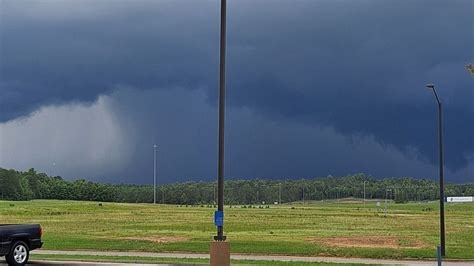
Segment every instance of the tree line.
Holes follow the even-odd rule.
[[[341,177],[334,177],[330,176],[322,178],[273,180],[267,179],[235,180],[226,180],[225,185],[225,204],[268,204],[306,201],[335,200],[345,198],[387,199],[402,203],[410,201],[426,201],[439,199],[439,187],[436,181],[428,179],[417,179],[408,177],[379,179],[363,174],[357,174]],[[52,177],[42,173],[38,173],[34,168],[24,172],[0,168],[0,200],[21,200],[44,199],[77,200],[109,202],[152,203],[154,198],[154,188],[150,185],[103,184],[80,179],[69,181],[57,176]],[[215,182],[200,182],[192,181],[171,184],[159,185],[156,192],[157,203],[188,205],[201,204],[215,204],[217,196],[217,187]],[[474,196],[474,184],[447,184],[445,188],[445,196]]]

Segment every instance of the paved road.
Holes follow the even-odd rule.
[[[89,262],[85,262],[63,261],[37,261],[33,260],[27,264],[28,266],[41,265],[65,266],[86,266],[86,265],[90,266],[94,265],[107,266],[117,266],[121,265],[134,266],[190,266],[199,265],[197,264],[145,264],[123,263],[111,263]],[[8,266],[5,261],[0,260],[0,266]]]
[[[310,262],[322,262],[345,263],[373,264],[394,265],[425,266],[433,266],[437,263],[433,261],[407,260],[386,260],[374,259],[352,258],[320,257],[285,256],[243,255],[233,254],[230,258],[241,260],[264,260]],[[32,254],[66,255],[113,256],[161,258],[201,258],[208,259],[210,254],[198,254],[176,253],[161,253],[139,252],[120,252],[84,251],[62,251],[40,250],[34,250]],[[445,266],[474,266],[474,261],[447,261],[442,263]]]

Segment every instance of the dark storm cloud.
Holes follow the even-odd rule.
[[[192,90],[181,88],[142,91],[130,88],[120,88],[108,96],[101,96],[98,101],[90,105],[50,106],[42,109],[27,119],[11,121],[0,126],[1,138],[0,166],[26,170],[31,167],[68,178],[85,177],[89,179],[117,183],[149,183],[153,174],[153,144],[158,144],[158,182],[163,183],[191,180],[214,180],[216,165],[216,107],[209,105],[205,89]],[[336,132],[333,128],[314,126],[286,120],[276,120],[256,113],[246,107],[229,107],[227,118],[227,144],[226,177],[231,178],[263,177],[268,178],[296,178],[345,174],[363,172],[379,177],[394,176],[432,177],[436,175],[436,167],[428,164],[414,150],[408,154],[403,154],[391,145],[381,145],[371,137],[347,137]],[[469,174],[470,168],[459,172],[446,171],[450,182],[473,181]]]
[[[191,180],[211,180],[215,177],[216,161],[216,106],[209,105],[206,90],[177,88],[145,91],[122,87],[107,96],[100,96],[98,100],[90,105],[76,104],[44,107],[28,118],[0,124],[0,166],[24,170],[33,167],[40,171],[69,178],[85,177],[91,180],[119,183],[149,183],[153,174],[153,144],[158,144],[158,182],[163,183]],[[258,113],[246,107],[230,107],[227,111],[227,128],[226,177],[231,178],[243,178],[258,177],[271,178],[308,177],[345,174],[363,172],[378,177],[395,176],[436,177],[436,166],[429,164],[414,147],[403,153],[392,145],[380,144],[371,136],[346,136],[329,127],[315,126],[295,121],[276,119]],[[468,166],[457,171],[446,170],[448,182],[473,182],[474,160]]]
[[[464,65],[473,59],[472,1],[439,2],[431,1],[371,1],[341,2],[300,1],[292,2],[282,1],[279,9],[266,8],[267,2],[262,3],[243,16],[250,17],[234,24],[229,31],[235,33],[232,39],[254,49],[247,49],[230,59],[229,88],[236,88],[230,92],[229,99],[263,110],[310,123],[321,123],[332,126],[347,134],[359,133],[372,134],[380,141],[393,144],[400,148],[416,146],[435,163],[436,143],[434,134],[436,125],[433,97],[424,88],[425,83],[433,82],[439,85],[438,91],[445,102],[448,166],[457,168],[467,164],[466,155],[473,152],[474,122],[474,94],[472,77],[465,72]]]
[[[90,1],[2,1],[1,34],[1,72],[2,78],[0,99],[3,111],[0,115],[0,121],[6,121],[21,115],[25,115],[45,104],[73,101],[93,101],[101,94],[108,93],[118,84],[125,84],[144,89],[154,87],[185,85],[214,82],[213,75],[217,73],[215,65],[217,61],[214,51],[218,36],[214,34],[217,8],[213,8],[209,3],[191,8],[181,8],[181,4],[171,4],[173,1],[138,1],[138,3],[127,1],[104,2]]]
[[[268,178],[310,177],[331,175],[343,175],[356,172],[365,172],[379,177],[396,176],[433,177],[436,173],[436,167],[429,165],[416,155],[416,151],[407,156],[398,151],[392,146],[379,144],[371,137],[346,137],[338,133],[332,128],[315,126],[284,120],[277,120],[258,114],[246,107],[230,107],[227,111],[227,137],[226,176],[233,178],[261,177]],[[113,177],[120,175],[128,177],[135,177],[134,182],[149,182],[152,172],[153,159],[151,143],[158,144],[158,169],[160,182],[185,181],[191,179],[211,180],[215,175],[217,142],[216,107],[207,104],[208,100],[204,88],[191,91],[180,88],[138,93],[135,89],[122,89],[111,95],[110,110],[120,118],[120,123],[135,132],[139,132],[138,137],[134,137],[132,132],[127,134],[133,148],[133,160],[128,161]],[[466,181],[467,175],[449,172],[450,181]]]
[[[249,1],[229,1],[228,44],[228,102],[235,107],[243,107],[285,124],[292,121],[311,126],[322,125],[329,126],[346,135],[371,135],[380,143],[391,144],[408,154],[413,147],[432,162],[436,162],[436,123],[434,99],[423,87],[426,82],[435,82],[445,103],[446,160],[449,167],[455,170],[465,167],[474,152],[474,127],[473,80],[463,66],[473,60],[473,2],[468,0],[448,1]],[[94,101],[98,95],[111,92],[117,84],[142,89],[180,87],[189,88],[206,87],[210,103],[215,105],[218,61],[218,1],[117,1],[111,2],[81,1],[1,1],[0,89],[1,121],[6,121],[32,112],[42,105],[75,101]]]

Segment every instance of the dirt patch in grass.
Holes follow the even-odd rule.
[[[350,237],[334,237],[318,239],[312,239],[311,242],[320,244],[331,247],[349,248],[350,247],[373,248],[407,248],[414,249],[425,248],[429,246],[429,245],[419,240],[389,236],[352,236]]]
[[[169,243],[182,242],[190,240],[191,239],[187,237],[177,236],[145,236],[141,237],[129,237],[121,238],[127,240],[143,241],[147,241],[157,243]]]

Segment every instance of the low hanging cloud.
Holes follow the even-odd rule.
[[[96,176],[107,173],[107,169],[119,167],[122,162],[130,159],[129,154],[123,151],[129,149],[126,138],[118,120],[108,109],[108,97],[101,97],[92,105],[77,104],[43,107],[29,117],[0,124],[0,166],[25,170],[33,166],[52,175],[65,175],[70,178]]]
[[[108,96],[102,96],[90,106],[77,104],[45,107],[26,119],[12,121],[0,125],[0,137],[2,148],[0,155],[0,166],[21,169],[32,167],[69,178],[84,177],[98,181],[118,183],[150,183],[153,172],[153,144],[158,144],[158,177],[160,183],[191,180],[213,180],[216,174],[217,134],[217,109],[209,101],[205,88],[191,90],[180,88],[144,91],[123,87]],[[362,172],[379,177],[394,176],[408,176],[432,178],[437,176],[437,169],[414,148],[409,152],[402,152],[392,145],[379,143],[371,136],[357,135],[349,136],[338,133],[333,127],[308,125],[300,122],[294,122],[258,114],[248,107],[231,107],[227,109],[226,154],[226,176],[230,178],[289,178],[340,175]],[[448,171],[447,176],[449,182],[473,182],[472,161],[469,167],[457,172]]]
[[[472,176],[472,156],[474,152],[474,91],[474,79],[465,69],[465,64],[473,62],[472,13],[473,2],[469,0],[358,1],[306,0],[295,1],[289,0],[260,1],[240,0],[228,2],[228,19],[227,102],[230,110],[243,110],[257,119],[267,121],[256,124],[263,130],[272,131],[268,121],[306,129],[304,136],[317,129],[330,130],[337,136],[347,140],[357,136],[374,144],[370,150],[378,145],[408,159],[415,152],[422,162],[433,167],[437,164],[436,109],[433,97],[424,87],[425,83],[435,83],[444,102],[445,120],[446,167],[452,172]],[[166,0],[156,1],[149,0],[101,2],[90,0],[64,1],[24,1],[6,0],[0,2],[0,122],[10,125],[20,118],[33,119],[49,108],[85,104],[92,107],[108,98],[107,108],[127,139],[127,153],[119,156],[137,156],[145,151],[144,144],[128,144],[136,139],[155,141],[145,129],[158,130],[137,122],[151,116],[181,113],[182,98],[171,96],[159,113],[120,97],[124,90],[116,91],[118,84],[129,91],[132,99],[153,91],[164,93],[196,93],[204,95],[206,105],[195,106],[194,113],[211,112],[208,108],[215,108],[217,96],[219,25],[219,1]],[[179,127],[168,135],[182,136],[182,140],[197,139],[185,124],[203,120],[197,116],[183,117],[184,124],[161,117],[162,121]],[[123,176],[134,176],[148,166],[149,162],[138,160],[125,169],[115,166],[115,171]],[[210,165],[187,160],[193,167],[182,166],[183,175],[197,174],[194,169],[209,169]],[[295,160],[294,165],[301,163],[301,168],[290,168],[299,173],[311,173],[313,165]],[[255,174],[267,174],[270,170],[257,170],[265,164],[254,164]],[[193,152],[205,154],[205,148],[201,147]],[[142,112],[127,109],[126,103]],[[205,170],[199,170],[199,175],[210,175]],[[337,160],[343,170],[347,163]],[[206,127],[215,127],[215,123],[207,122]],[[294,154],[289,143],[287,154]],[[204,161],[213,162],[213,154]],[[442,14],[434,19],[429,14]],[[426,172],[421,165],[418,172]],[[245,147],[243,143],[230,144]]]

